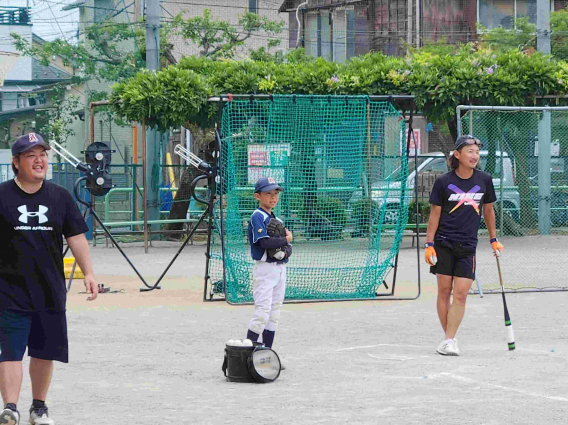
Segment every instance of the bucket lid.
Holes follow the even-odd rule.
[[[273,382],[279,377],[281,370],[281,363],[279,357],[275,351],[265,346],[256,346],[251,355],[247,360],[247,366],[249,371],[255,380],[262,383]]]

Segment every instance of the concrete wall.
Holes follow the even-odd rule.
[[[13,26],[11,25],[0,25],[0,51],[19,53],[13,44],[13,38],[9,35],[13,32],[18,34],[30,42],[32,41],[32,27],[24,25]],[[32,57],[20,57],[12,69],[10,70],[5,78],[6,80],[31,81],[32,77]]]

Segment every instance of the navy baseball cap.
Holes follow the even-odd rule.
[[[262,177],[257,180],[257,181],[255,185],[255,193],[262,192],[268,192],[275,189],[279,191],[285,190],[278,185],[273,177]]]
[[[457,150],[466,145],[472,145],[474,144],[478,146],[481,146],[481,141],[472,135],[463,135],[459,137],[458,137],[455,144],[455,150]]]
[[[42,136],[36,133],[29,133],[19,137],[14,143],[11,148],[12,154],[14,157],[29,150],[37,146],[45,147],[45,150],[51,150],[50,146],[43,140]]]

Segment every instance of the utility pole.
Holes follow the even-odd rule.
[[[160,215],[159,212],[159,167],[160,163],[159,158],[159,145],[161,140],[158,131],[153,129],[148,129],[146,135],[146,186],[144,190],[146,194],[146,204],[144,208],[147,213],[147,220],[158,220]],[[160,67],[160,54],[159,50],[160,46],[160,0],[146,0],[146,68],[152,71],[157,71]]]
[[[550,0],[537,0],[537,50],[545,54],[551,54],[550,41],[550,13],[551,7]]]
[[[542,112],[538,128],[538,193],[539,197],[538,208],[538,216],[539,230],[541,234],[550,234],[550,210],[551,204],[550,200],[551,190],[551,174],[550,170],[551,162],[551,112],[548,110]],[[550,11],[551,7],[550,0],[537,0],[537,50],[544,54],[551,54],[550,37]]]

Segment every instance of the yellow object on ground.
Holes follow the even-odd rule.
[[[172,158],[170,152],[166,153],[166,160],[168,167],[168,171],[170,183],[172,189],[177,189],[174,172],[172,165]],[[174,198],[176,194],[174,191]]]
[[[75,258],[71,257],[67,257],[63,259],[64,263],[64,270],[65,278],[69,278],[71,274],[71,271],[73,267],[73,263],[75,262]],[[74,279],[83,279],[84,275],[80,268],[78,264],[76,264],[73,276]]]

